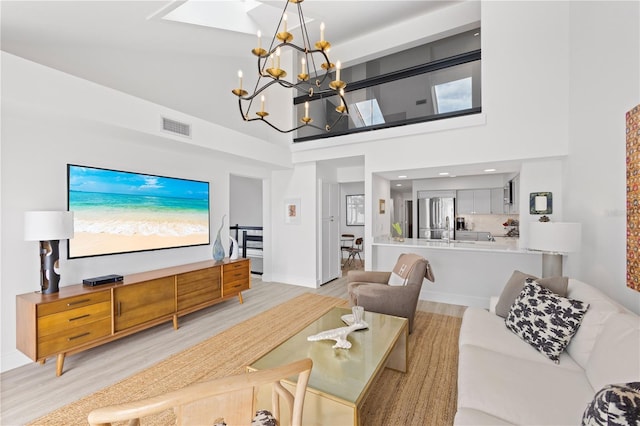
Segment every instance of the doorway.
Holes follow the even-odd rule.
[[[263,183],[262,179],[253,178],[234,175],[230,175],[229,208],[229,224],[230,230],[229,235],[238,241],[240,257],[245,257],[251,259],[251,273],[262,275],[263,271],[264,245],[262,240],[263,232]]]

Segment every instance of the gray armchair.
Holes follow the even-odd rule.
[[[387,284],[392,272],[360,271],[353,270],[348,272],[347,278],[350,301],[351,306],[357,305],[362,306],[368,311],[403,317],[409,320],[409,334],[413,329],[413,324],[419,296],[423,281],[428,272],[429,264],[426,259],[419,259],[415,264],[406,278],[406,285],[398,286],[391,286]]]

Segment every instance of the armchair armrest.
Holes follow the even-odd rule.
[[[417,302],[420,290],[420,286],[390,286],[386,284],[374,283],[363,283],[357,282],[348,284],[350,296],[352,306],[356,304],[364,307],[365,311],[377,312],[407,318],[409,321],[409,331],[411,334],[413,327],[413,322],[417,306]]]
[[[354,270],[348,271],[347,278],[347,283],[357,282],[387,284],[390,276],[392,272],[366,271],[360,271]]]

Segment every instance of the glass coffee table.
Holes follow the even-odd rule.
[[[346,326],[340,317],[351,313],[350,309],[334,308],[266,354],[248,367],[249,371],[271,368],[304,358],[312,358],[313,366],[304,403],[303,424],[308,425],[360,425],[359,410],[365,400],[374,381],[385,367],[406,372],[407,363],[408,319],[365,311],[364,320],[370,327],[350,333],[348,339],[352,345],[350,349],[333,349],[334,340],[326,340],[313,342],[307,341],[307,337],[331,329]],[[271,406],[271,397],[269,388],[260,393],[256,407],[263,408]]]

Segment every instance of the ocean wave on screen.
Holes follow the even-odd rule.
[[[182,237],[191,235],[208,234],[208,227],[202,224],[186,222],[141,221],[123,220],[93,221],[89,221],[77,220],[74,225],[74,231],[79,233],[102,234],[106,234],[126,236],[149,236],[172,237]]]

